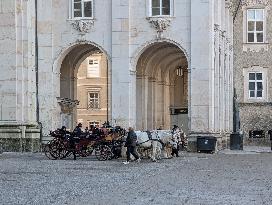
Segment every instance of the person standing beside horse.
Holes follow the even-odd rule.
[[[127,135],[127,137],[125,146],[127,147],[127,153],[126,151],[127,157],[127,161],[122,163],[127,164],[129,164],[130,158],[130,154],[132,154],[135,158],[138,161],[136,162],[140,162],[140,158],[136,152],[136,144],[137,138],[136,133],[135,133],[133,128],[131,127],[129,127],[128,137]]]

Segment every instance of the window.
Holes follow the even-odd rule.
[[[248,9],[247,12],[247,42],[250,43],[263,43],[264,41],[264,9]]]
[[[247,103],[264,102],[268,102],[268,95],[267,95],[269,87],[267,86],[268,72],[268,67],[262,67],[259,65],[254,65],[254,66],[243,68],[243,73],[244,81],[243,86],[244,84],[244,102]]]
[[[99,105],[99,92],[92,92],[88,93],[88,100],[89,98],[88,108],[94,109],[98,109],[100,108]]]
[[[263,98],[263,73],[257,72],[250,72],[249,75],[249,85],[248,83],[249,89],[249,97],[250,99],[254,98],[255,99],[259,99]]]
[[[93,18],[93,0],[72,0],[73,19],[74,18]]]
[[[99,61],[98,59],[88,59],[87,72],[87,78],[95,78],[100,77]]]
[[[89,127],[93,126],[94,127],[98,126],[96,125],[100,126],[100,123],[97,121],[91,121],[93,122],[89,122]]]
[[[171,0],[151,0],[151,16],[158,16],[171,15],[170,9],[171,7]]]

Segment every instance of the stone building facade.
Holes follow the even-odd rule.
[[[196,136],[202,135],[217,136],[219,145],[226,145],[227,137],[232,130],[233,88],[232,14],[235,9],[230,0],[105,0],[101,1],[97,0],[0,0],[0,57],[1,61],[0,90],[1,107],[0,134],[6,150],[34,150],[42,136],[47,136],[50,130],[55,129],[65,122],[72,127],[76,124],[76,108],[79,104],[75,86],[75,75],[80,65],[87,57],[96,53],[103,53],[107,58],[108,94],[108,117],[111,124],[125,127],[132,126],[138,129],[154,129],[160,126],[168,130],[174,123],[184,127],[189,136],[189,143],[192,149],[195,147]]]
[[[108,103],[108,94],[107,96],[108,88],[107,63],[106,55],[101,54],[94,54],[86,58],[82,63],[79,68],[76,76],[77,80],[77,100],[79,100],[79,104],[77,107],[76,121],[83,124],[83,128],[97,125],[102,126],[104,122],[108,121],[107,115],[108,115],[107,105]]]
[[[240,130],[243,131],[245,139],[245,143],[253,142],[259,144],[264,144],[269,142],[268,130],[272,130],[272,83],[271,85],[272,72],[271,68],[272,62],[272,29],[272,2],[268,0],[242,0],[234,23],[234,78],[238,107],[240,118]]]

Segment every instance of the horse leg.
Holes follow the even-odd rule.
[[[122,146],[121,149],[121,156],[122,158],[126,158],[126,156],[127,148],[124,146]]]
[[[157,142],[156,141],[152,141],[152,149],[151,160],[154,162],[158,161],[156,159],[156,153],[157,149],[156,151],[157,147]]]

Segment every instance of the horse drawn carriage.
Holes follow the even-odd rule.
[[[44,151],[46,156],[50,159],[63,159],[73,155],[74,159],[78,157],[85,157],[95,155],[98,160],[108,160],[121,157],[122,153],[122,149],[126,136],[126,131],[120,127],[113,128],[101,128],[98,133],[85,132],[80,134],[80,136],[73,132],[68,132],[61,129],[58,129],[50,133],[53,139],[45,146]],[[185,133],[182,130],[174,133],[170,130],[155,130],[151,132],[145,131],[136,131],[137,139],[137,151],[141,158],[146,157],[151,158],[153,162],[161,158],[161,151],[164,151],[164,158],[171,158],[173,145],[176,144],[179,150],[186,150],[187,144]]]
[[[50,135],[53,139],[47,143],[44,149],[44,152],[47,157],[54,160],[59,159],[63,159],[73,155],[75,160],[78,156],[82,157],[86,157],[94,154],[98,160],[107,160],[121,157],[121,149],[123,141],[123,136],[125,135],[125,131],[121,127],[117,127],[101,131],[97,134],[93,134],[89,132],[81,133],[79,136],[72,132],[65,131],[61,129],[58,129],[50,133]]]

